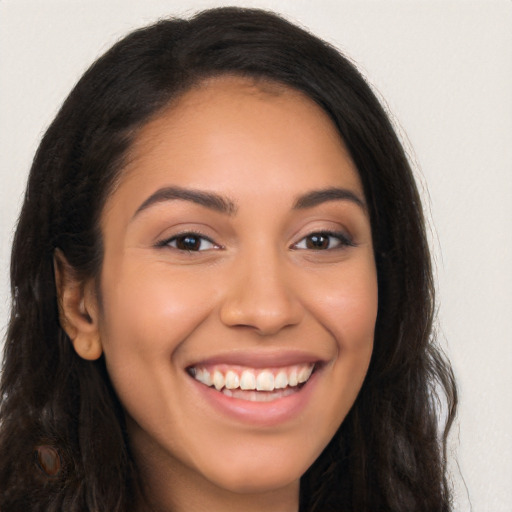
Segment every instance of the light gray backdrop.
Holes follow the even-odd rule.
[[[438,282],[440,338],[455,367],[461,393],[460,416],[450,445],[457,456],[474,512],[511,512],[512,508],[512,181],[512,5],[511,1],[366,1],[348,2],[333,0],[174,1],[152,0],[0,0],[0,326],[3,335],[9,313],[8,262],[12,235],[30,163],[43,131],[82,72],[102,52],[130,29],[171,14],[189,14],[202,8],[225,4],[267,7],[284,14],[335,44],[354,59],[389,106],[415,165],[430,219]],[[457,492],[457,510],[470,510],[465,486],[452,455],[452,464]]]

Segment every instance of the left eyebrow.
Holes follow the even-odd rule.
[[[314,207],[326,202],[339,200],[352,202],[358,206],[366,213],[367,208],[365,202],[359,195],[349,189],[339,188],[332,188],[315,190],[298,197],[292,209],[305,209]]]

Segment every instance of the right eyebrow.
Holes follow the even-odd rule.
[[[234,215],[237,210],[236,204],[228,198],[215,193],[192,189],[170,186],[172,187],[162,187],[148,197],[138,208],[132,217],[132,220],[141,212],[147,209],[153,205],[159,203],[166,201],[179,200],[189,201],[200,205],[215,211],[229,215]]]

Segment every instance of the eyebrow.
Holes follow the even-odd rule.
[[[237,207],[234,201],[219,194],[192,189],[171,186],[160,188],[150,196],[141,204],[133,215],[132,219],[136,217],[139,213],[155,204],[166,201],[177,200],[189,201],[200,205],[215,211],[229,215],[233,215],[237,212]],[[342,188],[326,188],[328,189],[314,190],[298,197],[293,206],[294,210],[308,209],[329,201],[343,200],[353,202],[366,212],[366,207],[365,203],[357,194],[350,190]]]
[[[305,209],[314,207],[326,202],[338,200],[349,201],[359,206],[362,210],[366,212],[366,205],[363,199],[359,197],[356,193],[348,189],[340,188],[326,188],[328,189],[315,190],[298,197],[292,209]]]
[[[157,203],[174,200],[183,200],[198,204],[215,211],[229,215],[236,213],[237,208],[235,203],[228,198],[215,193],[201,191],[197,190],[171,186],[172,187],[164,187],[159,189],[146,199],[137,209],[132,218],[136,217],[142,211]]]

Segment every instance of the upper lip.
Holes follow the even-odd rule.
[[[292,366],[292,365],[323,362],[323,359],[317,355],[306,352],[293,350],[265,351],[246,351],[234,351],[216,355],[195,361],[187,365],[188,368],[204,365],[212,365],[221,364],[243,366],[253,368],[266,368]]]

